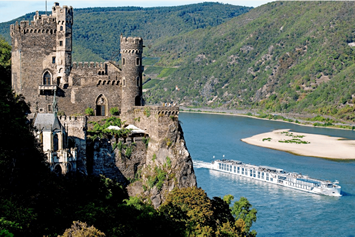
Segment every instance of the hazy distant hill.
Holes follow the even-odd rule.
[[[196,29],[204,28],[218,25],[248,11],[252,8],[216,3],[206,3],[188,5],[173,7],[155,7],[151,8],[131,7],[118,7],[96,8],[74,9],[73,42],[73,60],[78,61],[117,60],[117,53],[119,50],[119,38],[122,33],[125,36],[140,36],[144,38],[145,45],[149,47],[152,44],[167,38]],[[0,34],[4,36],[8,42],[10,42],[9,29],[9,25],[17,21],[24,19],[29,20],[33,19],[34,12],[11,21],[0,24]]]
[[[174,69],[163,80],[155,81],[145,95],[149,103],[157,103],[162,100],[167,101],[177,101],[192,105],[224,106],[230,108],[237,108],[243,106],[264,108],[274,111],[281,111],[314,112],[320,114],[326,114],[341,118],[355,121],[355,67],[354,63],[355,57],[354,47],[355,35],[355,7],[354,2],[273,2],[250,11],[225,23],[212,28],[200,29],[180,35],[175,36],[153,45],[147,53],[152,57],[157,57],[161,59],[155,66],[165,68],[170,67]],[[152,67],[148,70],[154,71]]]

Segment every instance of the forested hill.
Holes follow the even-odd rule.
[[[158,103],[162,100],[167,101],[177,101],[186,105],[235,108],[248,107],[267,109],[271,111],[290,112],[307,112],[330,115],[340,118],[355,121],[355,80],[354,49],[355,33],[354,2],[300,2],[273,2],[254,9],[225,23],[215,27],[204,29],[199,29],[185,34],[181,34],[155,44],[146,53],[152,57],[159,57],[160,61],[155,64],[156,70],[152,67],[147,69],[146,73],[155,72],[164,80],[155,80],[150,86],[146,85],[149,91],[145,93],[146,98],[149,103]],[[171,67],[170,73],[164,75],[158,70]]]
[[[188,32],[192,30],[216,26],[250,10],[251,8],[218,3],[213,3],[208,2],[203,3],[172,7],[154,7],[150,8],[132,7],[118,7],[96,8],[74,9],[73,42],[73,61],[94,61],[117,60],[117,55],[119,51],[119,38],[122,33],[125,36],[138,36],[143,37],[145,46],[151,47],[152,44],[182,33]],[[9,26],[17,21],[33,19],[34,12],[10,21],[0,24],[0,35],[3,35],[8,42],[10,42],[9,30]],[[44,15],[44,12],[39,13]]]

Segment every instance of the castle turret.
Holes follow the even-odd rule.
[[[121,37],[121,43],[120,43],[122,63],[122,93],[121,112],[124,113],[133,108],[133,106],[143,106],[142,89],[142,76],[144,69],[142,65],[143,39],[139,37]]]
[[[67,84],[68,80],[68,76],[70,72],[71,62],[72,54],[71,56],[72,48],[72,36],[73,14],[73,8],[65,6],[64,5],[62,9],[57,2],[52,8],[52,16],[56,18],[57,31],[56,38],[56,58],[54,59],[57,66],[57,78],[58,84]]]

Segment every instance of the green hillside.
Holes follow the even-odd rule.
[[[216,26],[250,10],[251,8],[218,3],[207,3],[203,3],[172,7],[154,7],[150,8],[132,7],[116,7],[96,8],[74,9],[73,42],[73,60],[76,61],[114,60],[118,61],[119,57],[119,40],[121,33],[125,36],[138,36],[143,37],[145,46],[148,48],[154,43],[161,41],[167,38],[197,29],[202,29],[208,27]],[[34,12],[11,21],[0,24],[0,35],[3,35],[8,42],[10,42],[9,29],[9,25],[24,19],[29,20],[33,19]]]
[[[355,41],[354,20],[355,7],[354,2],[274,2],[254,9],[223,24],[217,26],[193,31],[168,38],[161,42],[155,43],[146,54],[150,56],[159,57],[160,61],[154,65],[158,67],[178,67],[166,79],[159,82],[144,95],[149,103],[157,103],[161,101],[175,101],[186,105],[234,108],[259,108],[281,112],[304,112],[330,115],[334,117],[355,121],[355,80],[354,49],[350,44]],[[180,90],[175,89],[176,84]]]

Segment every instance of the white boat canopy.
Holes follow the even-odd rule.
[[[142,133],[146,134],[148,133],[143,130],[135,126],[130,124],[131,125],[129,125],[126,127],[124,128],[128,129],[132,129],[131,133],[134,134]],[[122,129],[120,127],[111,125],[112,126],[107,127],[107,129],[114,130],[118,130]]]

